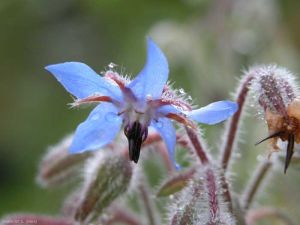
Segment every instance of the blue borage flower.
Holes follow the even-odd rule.
[[[179,96],[166,84],[169,72],[167,59],[157,45],[153,42],[151,38],[147,38],[147,60],[145,65],[141,72],[131,81],[125,79],[115,72],[110,70],[105,73],[103,77],[98,74],[85,64],[78,62],[69,62],[47,66],[45,69],[52,73],[55,77],[65,88],[69,92],[76,97],[74,105],[95,102],[101,102],[90,114],[86,120],[78,126],[72,143],[70,149],[70,153],[80,153],[86,151],[99,149],[113,140],[121,128],[122,124],[129,143],[129,153],[130,159],[137,163],[139,158],[141,145],[147,137],[148,127],[152,127],[159,133],[166,144],[171,159],[175,166],[174,154],[176,139],[176,133],[170,118],[187,126],[194,127],[192,120],[202,123],[209,124],[215,124],[225,120],[236,112],[238,107],[236,103],[229,101],[221,101],[212,103],[199,109],[193,110],[191,106],[183,99]]]

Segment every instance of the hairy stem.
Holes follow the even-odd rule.
[[[150,225],[157,225],[156,220],[154,208],[149,195],[148,192],[147,188],[143,185],[140,185],[139,187],[141,195],[145,209],[148,218],[149,224]]]
[[[222,174],[221,175],[221,185],[223,192],[222,194],[223,196],[224,201],[228,204],[228,209],[230,213],[233,213],[233,208],[231,194],[227,180],[224,173]]]
[[[211,163],[205,151],[195,130],[188,127],[185,127],[186,131],[195,151],[201,162],[205,167],[206,165],[205,172],[205,179],[206,187],[208,191],[209,205],[210,216],[209,221],[209,225],[218,225],[219,213],[220,207],[219,209],[218,194],[218,189],[216,177],[215,172],[212,168]],[[228,202],[229,211],[232,211],[231,195],[230,194],[227,182],[225,176],[222,176],[222,186],[224,189],[223,197],[224,195],[224,200]]]
[[[269,161],[265,160],[266,161],[262,161],[258,166],[252,177],[246,187],[247,187],[244,192],[243,195],[243,200],[242,205],[245,210],[249,209],[254,197],[261,185],[263,181],[266,176],[272,165],[273,164]]]
[[[208,192],[209,202],[210,216],[209,225],[217,225],[217,219],[219,216],[219,209],[217,191],[218,193],[217,187],[215,174],[211,168],[207,168],[206,172],[206,184]]]
[[[193,145],[194,149],[202,164],[205,165],[210,163],[207,154],[204,149],[202,144],[201,143],[197,134],[194,129],[190,128],[186,126],[185,127],[186,131],[190,140],[192,145]]]
[[[249,85],[254,76],[255,75],[251,72],[247,73],[241,82],[241,86],[238,88],[237,93],[236,101],[238,104],[239,108],[237,112],[234,115],[228,122],[226,127],[225,134],[224,133],[225,138],[223,142],[221,151],[222,155],[221,158],[221,162],[222,168],[226,171],[232,152],[235,142],[237,138],[237,133],[240,120],[245,103],[246,99],[249,89]]]

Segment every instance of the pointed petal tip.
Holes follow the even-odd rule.
[[[151,36],[147,36],[146,39],[148,44],[149,43],[154,42]]]
[[[43,68],[49,72],[52,72],[53,70],[53,68],[54,70],[57,64],[50,64],[52,65],[48,65]]]
[[[81,62],[71,61],[67,61],[69,62],[64,62],[60,63],[52,64],[45,66],[44,69],[49,70],[51,70],[57,68],[61,66],[74,65],[78,65],[87,66],[87,65]]]
[[[149,51],[149,48],[154,47],[160,50],[161,52],[161,50],[152,38],[153,37],[147,36],[147,46]]]
[[[57,75],[54,73],[58,72],[56,71],[59,70],[61,66],[65,64],[66,63],[59,63],[57,64],[51,64],[44,67],[44,69],[51,73],[55,76]]]
[[[44,69],[49,71],[49,70],[51,66],[52,65],[48,65],[44,67]]]
[[[194,120],[200,123],[208,124],[209,125],[213,125],[221,122],[227,119],[233,115],[235,114],[238,109],[238,103],[227,100],[223,100],[225,101],[219,101],[211,103],[208,105],[199,109],[194,110],[190,111],[188,116]]]
[[[61,83],[67,91],[78,98],[85,98],[92,95],[96,93],[100,93],[103,95],[108,96],[116,100],[121,101],[123,97],[120,88],[112,84],[98,74],[91,68],[87,65],[81,62],[70,61],[72,62],[65,62],[56,64],[48,65],[44,68],[48,71],[57,79],[57,81]]]
[[[168,75],[169,71],[167,59],[163,52],[155,42],[149,37],[147,37],[147,57],[146,62],[142,70],[136,78],[135,78],[127,85],[138,99],[143,100],[147,99],[148,96],[150,96],[154,99],[158,99],[161,95],[164,87],[168,79]]]

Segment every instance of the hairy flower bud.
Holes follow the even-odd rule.
[[[176,193],[181,190],[187,185],[189,180],[191,179],[195,172],[195,168],[192,168],[186,171],[181,171],[170,177],[166,180],[164,182],[159,188],[156,195],[159,197],[164,197],[169,196]]]
[[[170,214],[171,218],[171,225],[186,225],[184,224],[195,225],[201,224],[206,225],[234,225],[235,221],[234,217],[230,214],[228,208],[227,203],[224,202],[222,193],[223,193],[219,176],[215,169],[211,168],[209,165],[204,168],[199,169],[191,181],[190,181],[188,186],[183,189],[176,199],[174,204],[171,208]]]
[[[126,191],[130,184],[131,179],[132,175],[132,169],[130,161],[121,154],[116,152],[106,151],[100,151],[96,153],[95,158],[91,159],[87,161],[83,189],[81,196],[82,196],[77,209],[75,213],[75,219],[83,223],[88,223],[95,219],[99,216],[103,209],[110,205],[115,199]]]
[[[74,178],[78,174],[79,170],[83,165],[83,162],[93,154],[91,152],[87,152],[80,154],[69,154],[69,148],[73,138],[70,134],[57,144],[49,148],[48,152],[42,160],[40,164],[40,168],[38,172],[37,181],[40,185],[46,187],[50,187],[59,186]]]
[[[61,214],[66,218],[73,218],[74,216],[81,199],[81,196],[82,192],[81,187],[76,189],[67,196],[62,205],[61,210]]]
[[[264,111],[269,110],[274,114],[278,114],[282,116],[286,116],[287,112],[287,106],[296,98],[297,94],[297,90],[294,76],[289,71],[284,68],[277,67],[276,65],[268,65],[266,66],[255,67],[250,70],[255,74],[255,76],[251,83],[251,88],[254,99],[256,104],[258,103],[263,109]]]
[[[279,148],[277,144],[278,139],[288,142],[286,153],[285,167],[284,171],[286,172],[294,152],[294,142],[300,143],[300,101],[298,91],[296,87],[294,76],[287,70],[283,68],[280,68],[274,65],[265,66],[257,67],[252,69],[255,76],[252,82],[251,86],[255,101],[254,104],[258,104],[262,107],[265,119],[267,123],[269,132],[269,136],[258,143],[258,144],[266,140],[271,139],[272,143],[273,151],[277,151]]]

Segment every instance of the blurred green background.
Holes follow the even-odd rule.
[[[67,92],[43,69],[45,65],[68,61],[83,61],[99,72],[105,70],[111,61],[119,65],[119,70],[131,75],[136,75],[143,66],[145,59],[145,36],[150,35],[163,50],[168,58],[170,66],[170,80],[174,82],[174,87],[182,87],[192,96],[196,104],[204,105],[212,101],[228,98],[237,85],[237,79],[245,69],[254,64],[269,63],[277,63],[297,73],[300,69],[299,59],[300,39],[300,2],[296,0],[285,1],[259,0],[134,0],[128,1],[113,0],[0,0],[0,178],[0,217],[10,212],[35,212],[49,214],[58,213],[65,190],[44,190],[35,184],[35,179],[38,163],[48,145],[54,144],[65,135],[73,131],[88,113],[89,109],[75,110],[66,105],[73,100]],[[297,170],[292,169],[284,176],[281,166],[271,179],[263,193],[258,196],[259,202],[252,207],[263,205],[277,206],[290,213],[295,221],[300,221],[299,209],[300,195],[299,191],[300,177]],[[266,144],[258,148],[252,147],[255,141],[265,136],[266,130],[263,122],[257,118],[255,110],[249,110],[250,114],[244,123],[243,130],[243,139],[234,168],[233,182],[236,191],[241,191],[255,166],[257,154],[264,155]],[[212,147],[217,147],[221,139],[219,135],[223,125],[212,127],[204,127]]]

